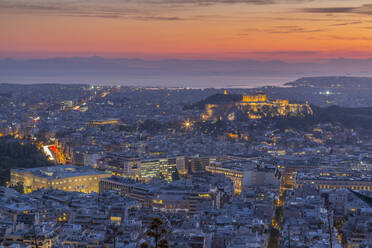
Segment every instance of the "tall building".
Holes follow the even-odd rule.
[[[187,174],[186,160],[184,156],[180,156],[176,157],[176,167],[179,173],[182,174]]]
[[[23,169],[12,169],[10,173],[11,177],[10,184],[14,186],[20,183],[23,184],[24,192],[27,193],[40,189],[52,189],[68,191],[77,191],[85,193],[99,192],[99,182],[101,178],[110,177],[111,174],[93,169],[88,167],[84,167],[68,165],[61,166],[57,166]]]
[[[140,178],[143,180],[147,181],[153,178],[158,177],[163,177],[164,179],[168,181],[172,181],[172,173],[175,171],[176,167],[176,160],[174,159],[162,158],[159,159],[143,160],[140,163]]]
[[[110,172],[114,175],[135,179],[143,181],[148,181],[154,178],[163,178],[168,181],[172,181],[172,175],[176,170],[177,158],[158,158],[141,160],[140,158],[134,157],[130,157],[114,155],[113,156],[109,155],[100,161],[104,164],[99,166],[105,169]]]
[[[205,171],[207,166],[208,166],[216,160],[214,159],[216,158],[194,156],[196,157],[186,157],[184,158],[185,162],[185,169],[186,169],[188,173],[199,173]]]

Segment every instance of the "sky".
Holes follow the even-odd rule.
[[[372,5],[370,0],[104,0],[0,0],[0,58],[13,58],[18,59],[87,56],[100,56],[108,58],[137,58],[153,60],[166,58],[231,60],[244,59],[298,61],[320,61],[326,59],[343,57],[364,59],[372,57]]]

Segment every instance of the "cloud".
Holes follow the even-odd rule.
[[[372,15],[372,4],[365,4],[358,7],[335,7],[315,8],[306,8],[300,9],[301,12],[310,13],[315,13],[334,14],[342,13],[351,14],[355,14]]]
[[[331,26],[345,26],[359,24],[364,23],[361,21],[355,21],[353,22],[349,22],[339,23],[328,25]]]
[[[114,19],[119,18],[140,20],[141,21],[174,21],[195,19],[199,18],[190,16],[185,17],[185,10],[190,12],[197,8],[205,8],[217,5],[232,5],[236,4],[257,5],[273,5],[302,4],[300,3],[323,1],[321,0],[103,0],[9,0],[0,0],[0,8],[2,13],[35,13],[41,15],[63,16],[105,18],[109,18]],[[358,7],[339,7],[309,8],[297,9],[296,12],[317,13],[325,13],[329,14],[336,13],[347,13],[372,14],[372,4],[368,4]],[[272,30],[272,33],[295,33],[316,32],[319,30],[311,30],[296,28],[285,30]],[[347,21],[343,24],[336,24],[333,26],[339,26],[346,25]]]
[[[218,4],[236,4],[240,3],[249,4],[260,4],[258,5],[267,4],[273,4],[278,2],[278,0],[132,0],[131,2],[141,3],[154,4],[175,5],[187,5],[206,6]]]
[[[237,35],[242,36],[247,36],[252,34],[249,32],[261,32],[275,34],[282,34],[301,33],[310,33],[326,31],[326,29],[306,29],[302,27],[294,25],[291,25],[287,26],[275,26],[271,28],[263,29],[254,29],[256,28],[251,29],[247,29],[241,30],[243,31]]]
[[[358,37],[354,37],[338,36],[331,36],[332,39],[340,40],[355,41],[372,41],[372,37],[363,37],[365,36]]]
[[[133,19],[135,19],[143,21],[175,21],[184,20],[186,19],[175,16],[171,17],[159,16],[138,16]]]
[[[235,52],[231,52],[231,54],[240,54],[249,55],[268,56],[303,56],[316,55],[320,53],[318,51],[300,50],[302,51],[296,50],[279,50],[277,51],[245,51]]]
[[[178,17],[170,16],[163,16],[165,13],[169,15],[169,11],[181,11],[187,8],[205,7],[217,5],[248,4],[246,5],[264,5],[286,3],[290,2],[295,3],[314,1],[312,0],[103,0],[105,1],[97,0],[0,0],[0,8],[2,12],[7,11],[20,12],[25,13],[36,12],[45,15],[59,15],[68,16],[91,17],[114,18],[129,18],[142,19],[139,17],[149,17],[142,20],[160,20],[169,21],[181,19]]]
[[[306,8],[302,9],[301,8],[302,12],[311,13],[350,13],[356,8],[350,7],[326,7],[324,8]]]
[[[103,1],[99,0],[14,0],[0,0],[0,8],[3,13],[35,13],[41,15],[64,16],[83,17],[106,18],[110,18],[114,19],[119,18],[132,19],[144,21],[174,21],[185,20],[181,11],[199,7],[206,7],[216,5],[246,4],[259,5],[274,4],[274,0],[107,0]]]
[[[18,13],[36,13],[46,15],[76,16],[81,17],[90,17],[113,18],[127,17],[130,16],[148,13],[148,10],[137,8],[133,6],[125,4],[115,4],[115,1],[109,1],[108,0],[109,4],[102,4],[97,1],[80,1],[72,0],[58,1],[54,0],[44,1],[34,0],[36,1],[16,0],[12,1],[6,0],[0,2],[0,8],[4,11],[6,10]]]
[[[151,9],[140,8],[131,4],[127,4],[131,2],[123,2],[112,0],[99,2],[95,0],[89,1],[65,0],[61,1],[51,0],[44,1],[36,0],[32,1],[22,0],[5,0],[0,2],[0,9],[4,11],[19,13],[35,13],[45,15],[73,16],[84,17],[118,18],[129,17],[140,15],[151,15],[152,13]]]
[[[321,32],[326,30],[324,29],[307,29],[297,26],[277,26],[272,29],[273,30],[268,30],[269,33],[278,34],[298,33],[306,33]]]

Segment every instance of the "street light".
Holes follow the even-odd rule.
[[[187,129],[191,128],[193,124],[190,120],[186,120],[185,122],[184,120],[183,126]]]

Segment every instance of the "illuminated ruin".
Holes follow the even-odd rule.
[[[241,101],[233,103],[211,104],[206,104],[205,108],[205,112],[201,115],[204,120],[215,120],[223,118],[223,116],[232,116],[232,113],[239,111],[239,112],[246,113],[249,119],[257,119],[277,117],[294,116],[300,116],[300,117],[313,114],[313,111],[308,103],[301,104],[297,103],[291,103],[287,100],[283,100],[279,99],[269,100],[266,94],[260,93],[252,95],[243,95]],[[232,117],[227,119],[232,120]]]

